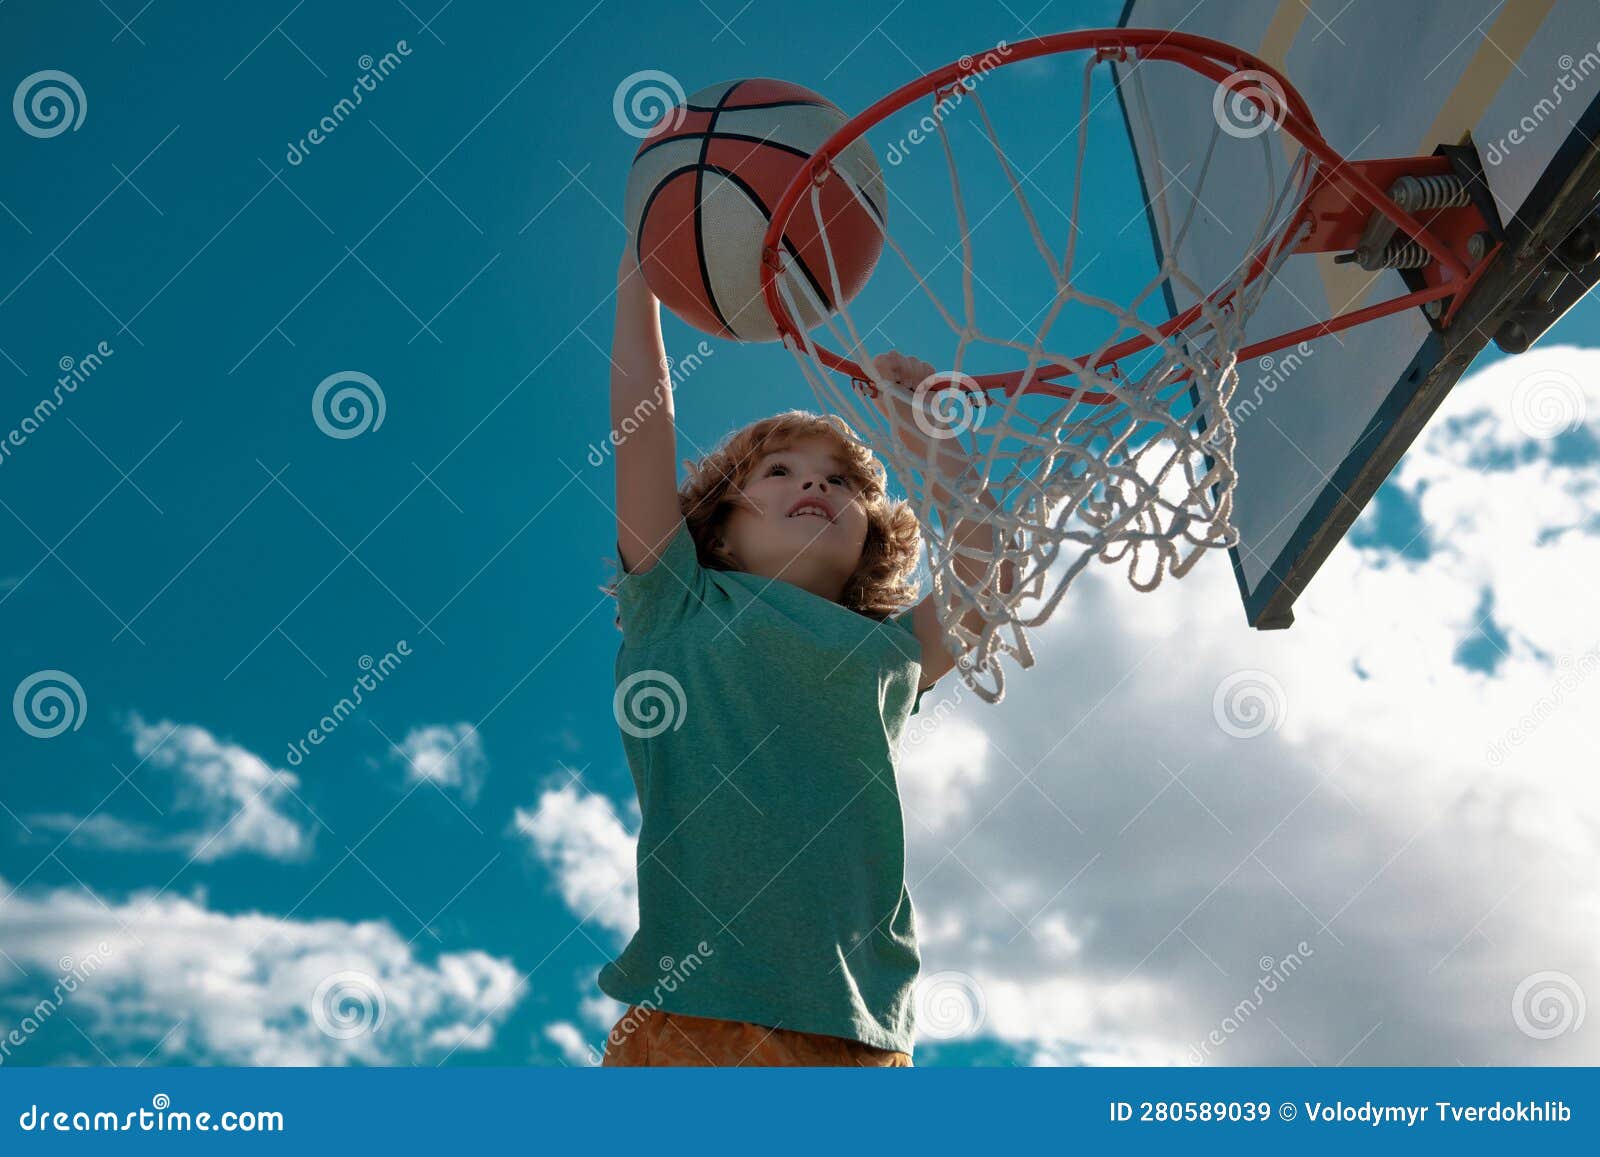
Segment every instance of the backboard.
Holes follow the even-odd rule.
[[[1250,625],[1265,629],[1290,626],[1293,603],[1470,363],[1492,338],[1510,353],[1525,348],[1600,278],[1593,222],[1600,183],[1600,6],[1588,0],[1466,0],[1424,5],[1381,0],[1243,0],[1197,5],[1191,0],[1130,0],[1121,23],[1128,28],[1170,28],[1234,43],[1282,71],[1304,96],[1328,143],[1351,159],[1431,155],[1440,145],[1474,145],[1508,241],[1446,329],[1416,308],[1241,364],[1232,410],[1237,429],[1234,569]],[[1144,80],[1150,126],[1130,117],[1129,128],[1144,188],[1169,190],[1199,165],[1216,124],[1210,82],[1179,70],[1150,69]],[[1401,274],[1391,269],[1367,272],[1328,253],[1289,260],[1248,325],[1247,336],[1284,332],[1407,292]],[[1226,277],[1238,246],[1226,242],[1260,212],[1261,174],[1244,167],[1207,186],[1189,259],[1209,284]],[[1170,243],[1150,216],[1158,254]],[[1285,135],[1280,146],[1285,157],[1297,147]],[[1173,313],[1192,304],[1168,298]]]

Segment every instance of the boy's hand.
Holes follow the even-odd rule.
[[[891,435],[917,459],[922,459],[933,471],[926,477],[936,504],[942,506],[952,500],[952,485],[973,475],[979,450],[975,436],[970,450],[962,441],[962,435],[972,435],[982,424],[987,397],[964,373],[938,373],[931,364],[893,350],[872,360],[872,372],[900,388],[888,389],[872,385],[870,401],[889,424]],[[981,503],[993,502],[986,494],[978,494],[975,500]]]
[[[920,384],[936,372],[931,364],[897,351],[891,351],[872,358],[871,371],[879,377],[903,388],[904,394],[882,388],[874,382],[868,382],[865,391],[869,400],[882,416],[896,426],[902,427],[911,421],[911,399]]]
[[[981,423],[986,397],[963,373],[940,374],[931,364],[895,350],[873,358],[872,371],[900,389],[884,389],[870,382],[868,392],[875,408],[890,422],[900,440],[921,456],[929,452],[929,440],[938,443],[938,458],[952,462],[966,457],[957,439]]]
[[[873,358],[873,367],[879,375],[912,391],[936,371],[932,364],[894,350]]]

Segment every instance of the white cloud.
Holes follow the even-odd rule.
[[[69,1016],[94,1044],[92,1063],[151,1064],[218,1064],[255,1066],[438,1063],[454,1048],[484,1050],[522,995],[523,984],[513,962],[477,950],[441,954],[431,964],[417,958],[405,940],[385,921],[283,920],[261,913],[228,914],[210,909],[204,900],[142,890],[117,903],[77,886],[17,891],[0,879],[0,948],[30,974],[24,979],[9,965],[0,975],[0,1013],[9,1032],[51,989],[69,963],[98,959],[90,977],[62,1000],[58,1015]],[[26,1042],[12,1056],[25,1058]]]
[[[424,781],[457,791],[468,805],[474,802],[480,789],[487,766],[480,735],[469,722],[452,725],[432,725],[412,729],[401,743],[395,757],[405,761],[407,768],[407,783]]]
[[[194,836],[193,854],[200,863],[247,851],[278,859],[294,859],[310,853],[311,832],[284,813],[301,781],[291,773],[273,768],[244,747],[219,740],[203,727],[162,722],[149,725],[135,715],[131,722],[135,752],[150,766],[170,769],[178,778],[177,806],[204,816],[202,830]]]
[[[1008,674],[1008,700],[994,709],[971,698],[905,764],[909,873],[928,971],[956,968],[976,976],[986,998],[986,1027],[1046,1063],[1180,1063],[1215,1029],[1225,1042],[1207,1049],[1208,1064],[1595,1064],[1600,1058],[1591,1036],[1568,1032],[1543,1041],[1518,1029],[1512,1000],[1523,978],[1548,970],[1567,974],[1589,998],[1600,998],[1600,783],[1593,774],[1600,724],[1600,603],[1591,590],[1600,566],[1600,351],[1555,347],[1491,365],[1460,384],[1390,482],[1388,500],[1414,503],[1426,528],[1423,551],[1372,545],[1370,514],[1357,541],[1337,549],[1298,603],[1292,631],[1250,632],[1226,557],[1219,554],[1148,596],[1129,590],[1121,573],[1097,564],[1082,576],[1038,641],[1038,667]],[[1264,671],[1283,689],[1272,727],[1255,739],[1233,738],[1213,721],[1213,695],[1227,677]],[[1491,673],[1456,662],[1457,649],[1477,635],[1487,599],[1505,646]],[[1264,974],[1305,942],[1304,966],[1252,1004]],[[948,733],[957,740],[947,759],[922,756]]]
[[[585,1022],[607,1033],[623,1015],[627,1006],[600,992],[581,999],[580,1004],[580,1012]],[[593,971],[585,973],[580,979],[580,983],[590,983],[593,978]]]
[[[535,809],[515,809],[514,828],[532,842],[533,849],[554,874],[556,886],[567,908],[586,920],[591,920],[615,934],[624,944],[638,926],[636,863],[636,837],[626,831],[606,797],[585,791],[574,781],[543,792]]]
[[[103,850],[121,851],[181,850],[192,845],[192,837],[181,834],[166,835],[153,829],[125,821],[102,811],[84,817],[68,813],[47,813],[29,814],[26,823],[35,832],[57,832]]]
[[[312,828],[289,815],[300,781],[293,773],[272,767],[244,747],[220,739],[201,726],[164,721],[147,723],[135,713],[127,725],[140,763],[129,775],[149,795],[150,768],[171,772],[171,801],[161,831],[99,811],[83,818],[57,813],[28,816],[30,827],[73,834],[71,839],[106,850],[123,851],[178,850],[205,864],[244,852],[284,861],[302,859],[312,851]]]
[[[593,1049],[576,1026],[568,1022],[553,1022],[544,1028],[544,1036],[558,1047],[567,1063],[574,1066],[592,1067],[598,1062]]]
[[[908,823],[936,832],[967,812],[971,799],[987,778],[986,764],[990,754],[988,737],[981,728],[963,718],[945,718],[964,700],[973,698],[966,688],[954,680],[937,700],[933,694],[926,695],[916,716],[912,717],[903,740],[899,780],[903,808]]]

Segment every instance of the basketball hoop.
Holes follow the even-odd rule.
[[[1004,696],[1003,655],[1024,669],[1034,663],[1029,633],[1050,619],[1072,582],[1094,560],[1125,566],[1132,586],[1145,591],[1188,572],[1204,552],[1237,542],[1232,520],[1235,429],[1228,405],[1237,381],[1236,362],[1429,302],[1444,325],[1475,278],[1466,248],[1482,217],[1456,192],[1426,213],[1408,210],[1386,191],[1400,176],[1440,174],[1440,157],[1381,162],[1347,162],[1324,141],[1304,101],[1282,74],[1255,56],[1218,41],[1169,31],[1124,29],[1067,33],[1035,39],[961,60],[904,85],[847,122],[817,150],[774,207],[763,243],[762,292],[767,309],[822,405],[843,417],[899,477],[928,540],[935,603],[964,682],[991,703]],[[949,308],[885,227],[883,245],[895,256],[956,339],[944,374],[906,387],[887,380],[872,365],[880,322],[858,321],[841,281],[822,191],[841,181],[883,229],[883,219],[834,160],[869,130],[929,96],[950,180],[959,245],[961,303]],[[1198,173],[1186,173],[1180,197],[1152,186],[1148,207],[1174,241],[1137,293],[1120,301],[1092,291],[1080,279],[1080,223],[1096,69],[1108,68],[1132,124],[1150,123],[1141,69],[1156,64],[1186,68],[1217,85],[1216,116]],[[1034,58],[1085,53],[1066,241],[1052,248],[977,89],[986,73]],[[943,112],[950,101],[969,102],[1054,290],[1020,311],[1039,321],[1028,341],[983,332],[975,313],[973,224]],[[1356,250],[1363,235],[1383,253],[1404,251],[1421,284],[1404,297],[1245,345],[1245,327],[1283,263],[1294,253]],[[1186,253],[1210,175],[1234,148],[1262,149],[1266,180],[1256,227],[1237,242],[1237,263],[1221,284],[1203,285],[1185,271]],[[810,299],[782,240],[792,221],[817,231],[828,262],[822,289],[837,307],[831,314]],[[1300,146],[1287,160],[1275,133],[1230,128],[1230,115],[1266,120]],[[980,551],[951,532],[963,522],[984,522],[992,529],[993,547]],[[967,373],[976,354],[999,350],[1021,368]],[[1172,316],[1158,323],[1140,314],[1157,293],[1173,304]],[[819,317],[825,342],[792,319]],[[860,396],[881,391],[895,404],[875,405]],[[1065,343],[1050,334],[1074,326]]]

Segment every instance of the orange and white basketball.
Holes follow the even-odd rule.
[[[632,245],[651,291],[682,320],[710,334],[743,341],[770,341],[779,336],[761,293],[761,245],[772,211],[790,181],[846,119],[841,109],[804,87],[770,78],[719,83],[692,94],[681,107],[669,111],[639,146],[628,181],[624,211]],[[798,323],[809,329],[863,288],[882,251],[886,195],[879,163],[865,140],[856,140],[832,162],[836,173],[821,185],[820,198],[828,245],[838,277],[837,303],[821,232],[808,196],[798,205],[784,234]]]

